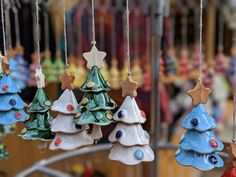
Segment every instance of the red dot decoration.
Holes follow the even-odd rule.
[[[17,113],[14,115],[16,119],[21,119],[22,116],[21,113]]]
[[[62,140],[59,138],[55,140],[55,145],[58,146],[61,144]]]
[[[74,110],[74,106],[70,104],[68,105],[67,106],[67,110],[69,111],[73,111]]]
[[[143,111],[141,111],[142,118],[143,117],[147,118],[146,117],[146,113]]]
[[[3,85],[2,88],[2,90],[7,91],[9,88],[9,86],[7,85]]]
[[[213,148],[217,148],[218,147],[218,143],[214,140],[210,140],[210,144]]]

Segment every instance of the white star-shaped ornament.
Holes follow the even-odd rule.
[[[41,68],[37,68],[36,71],[35,78],[37,83],[37,87],[40,88],[44,88],[45,86],[45,77],[43,73]]]
[[[102,68],[104,65],[104,61],[103,61],[107,54],[105,52],[99,51],[98,50],[95,45],[94,45],[91,50],[90,52],[87,52],[83,54],[83,57],[86,59],[87,63],[87,68],[91,69],[93,66],[97,66],[98,68]]]

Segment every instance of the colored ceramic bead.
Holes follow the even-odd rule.
[[[121,138],[123,133],[122,132],[121,130],[120,130],[116,132],[116,139],[117,139]]]
[[[197,118],[193,118],[191,121],[191,123],[195,128],[198,124],[198,119]]]
[[[136,150],[134,154],[135,158],[138,160],[143,160],[144,156],[144,153],[140,150]]]
[[[210,156],[209,159],[210,162],[215,165],[215,163],[216,165],[218,161],[216,157],[214,156]]]
[[[218,146],[218,145],[217,141],[213,140],[210,140],[210,145],[215,148],[219,147]]]

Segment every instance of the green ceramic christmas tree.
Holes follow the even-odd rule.
[[[103,60],[107,54],[105,52],[101,52],[96,49],[95,44],[90,52],[84,54],[84,58],[88,61],[87,65],[90,70],[89,74],[84,84],[82,85],[81,90],[85,94],[82,100],[79,108],[80,112],[75,116],[75,121],[77,125],[82,125],[91,124],[95,126],[93,126],[92,137],[95,139],[100,139],[102,136],[100,126],[105,126],[111,123],[113,115],[111,111],[116,107],[116,103],[110,98],[107,92],[110,90],[110,86],[108,82],[104,79],[99,69],[102,67]]]
[[[26,128],[21,131],[23,132],[19,135],[24,139],[29,140],[38,140],[45,141],[52,140],[54,137],[50,130],[50,122],[52,121],[53,117],[50,112],[49,110],[51,105],[51,102],[45,93],[43,88],[45,87],[44,82],[44,76],[42,72],[41,68],[40,68],[36,70],[36,77],[38,89],[34,98],[32,102],[29,106],[28,109],[29,115],[29,119],[25,122]]]

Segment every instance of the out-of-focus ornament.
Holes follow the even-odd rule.
[[[111,88],[116,90],[120,88],[120,73],[118,69],[118,63],[117,59],[112,59],[111,64],[110,73],[110,77],[109,81],[111,85]]]

